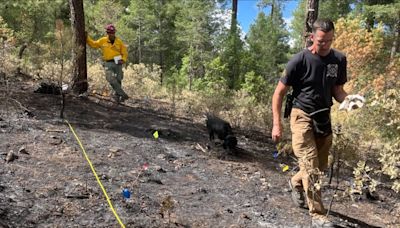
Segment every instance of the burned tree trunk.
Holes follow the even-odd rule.
[[[313,43],[312,42],[309,37],[309,36],[312,32],[312,26],[315,21],[318,17],[319,0],[309,0],[307,1],[306,10],[306,17],[304,34],[305,40],[305,46],[307,47],[311,45]]]
[[[238,53],[238,39],[237,35],[238,27],[237,22],[238,4],[238,0],[233,0],[232,3],[231,27],[230,30],[230,39],[232,39],[231,47],[230,47],[232,51],[231,56],[232,54],[232,60],[231,64],[228,65],[229,73],[229,78],[228,85],[230,89],[234,89],[235,87],[236,82],[239,76],[239,65],[240,65]]]
[[[84,19],[83,0],[69,0],[71,17],[71,23],[73,31],[73,37],[74,47],[72,52],[73,70],[73,79],[72,90],[74,93],[81,94],[87,91],[88,87],[87,77],[86,54],[86,45],[85,26]]]
[[[18,56],[18,58],[21,62],[23,55],[23,54],[28,45],[27,43],[24,43],[20,48]],[[20,75],[22,74],[21,68],[20,64],[19,64],[16,71],[17,74]]]

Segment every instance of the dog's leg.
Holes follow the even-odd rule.
[[[214,140],[214,133],[211,129],[211,131],[209,131],[209,140],[212,141]]]

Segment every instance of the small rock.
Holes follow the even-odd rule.
[[[358,208],[360,207],[356,204],[352,204],[351,206],[357,208]]]
[[[110,153],[106,156],[109,158],[114,158],[115,157],[115,153]]]
[[[261,173],[258,171],[257,171],[254,173],[254,177],[257,178],[261,178]]]
[[[165,160],[166,155],[164,154],[159,154],[155,157],[158,159]]]
[[[18,158],[18,156],[14,154],[12,150],[11,151],[7,153],[7,155],[5,159],[6,163],[12,162],[14,160]]]
[[[111,148],[109,149],[110,153],[108,155],[109,158],[113,158],[120,155],[117,153],[123,150],[119,148]]]
[[[120,148],[110,148],[109,151],[113,153],[116,153],[122,151],[122,149]]]

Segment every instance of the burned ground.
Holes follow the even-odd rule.
[[[310,227],[310,219],[306,210],[293,208],[286,180],[294,173],[295,161],[289,156],[273,157],[274,146],[265,134],[236,129],[239,143],[236,153],[228,153],[215,144],[207,147],[208,137],[203,118],[194,116],[174,116],[169,111],[168,104],[153,100],[130,99],[122,106],[97,96],[82,98],[67,95],[66,100],[65,119],[70,122],[80,139],[117,213],[126,227]],[[0,227],[115,227],[119,226],[74,136],[65,121],[59,118],[60,96],[34,93],[33,82],[9,82],[8,91],[4,85],[0,92]],[[380,188],[378,200],[363,199],[355,201],[347,197],[339,197],[333,202],[330,217],[339,223],[341,227],[398,227],[400,210],[399,196],[386,188]],[[338,196],[343,193],[351,180],[349,175],[341,175]],[[324,202],[328,205],[335,187],[324,186]],[[131,190],[131,198],[127,201],[121,194],[123,187]],[[289,171],[283,172],[280,164],[289,164]],[[11,159],[5,159],[11,151],[15,156]],[[155,139],[152,133],[159,131],[159,138]]]

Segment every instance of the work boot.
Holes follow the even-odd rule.
[[[119,100],[120,102],[124,102],[126,100],[130,98],[126,95],[124,96],[119,96]]]
[[[304,208],[305,203],[304,194],[303,190],[292,186],[291,180],[289,178],[289,186],[291,190],[291,197],[293,202],[297,207]]]
[[[327,216],[318,214],[313,214],[312,217],[312,228],[330,228],[335,227],[334,223],[327,218]]]

